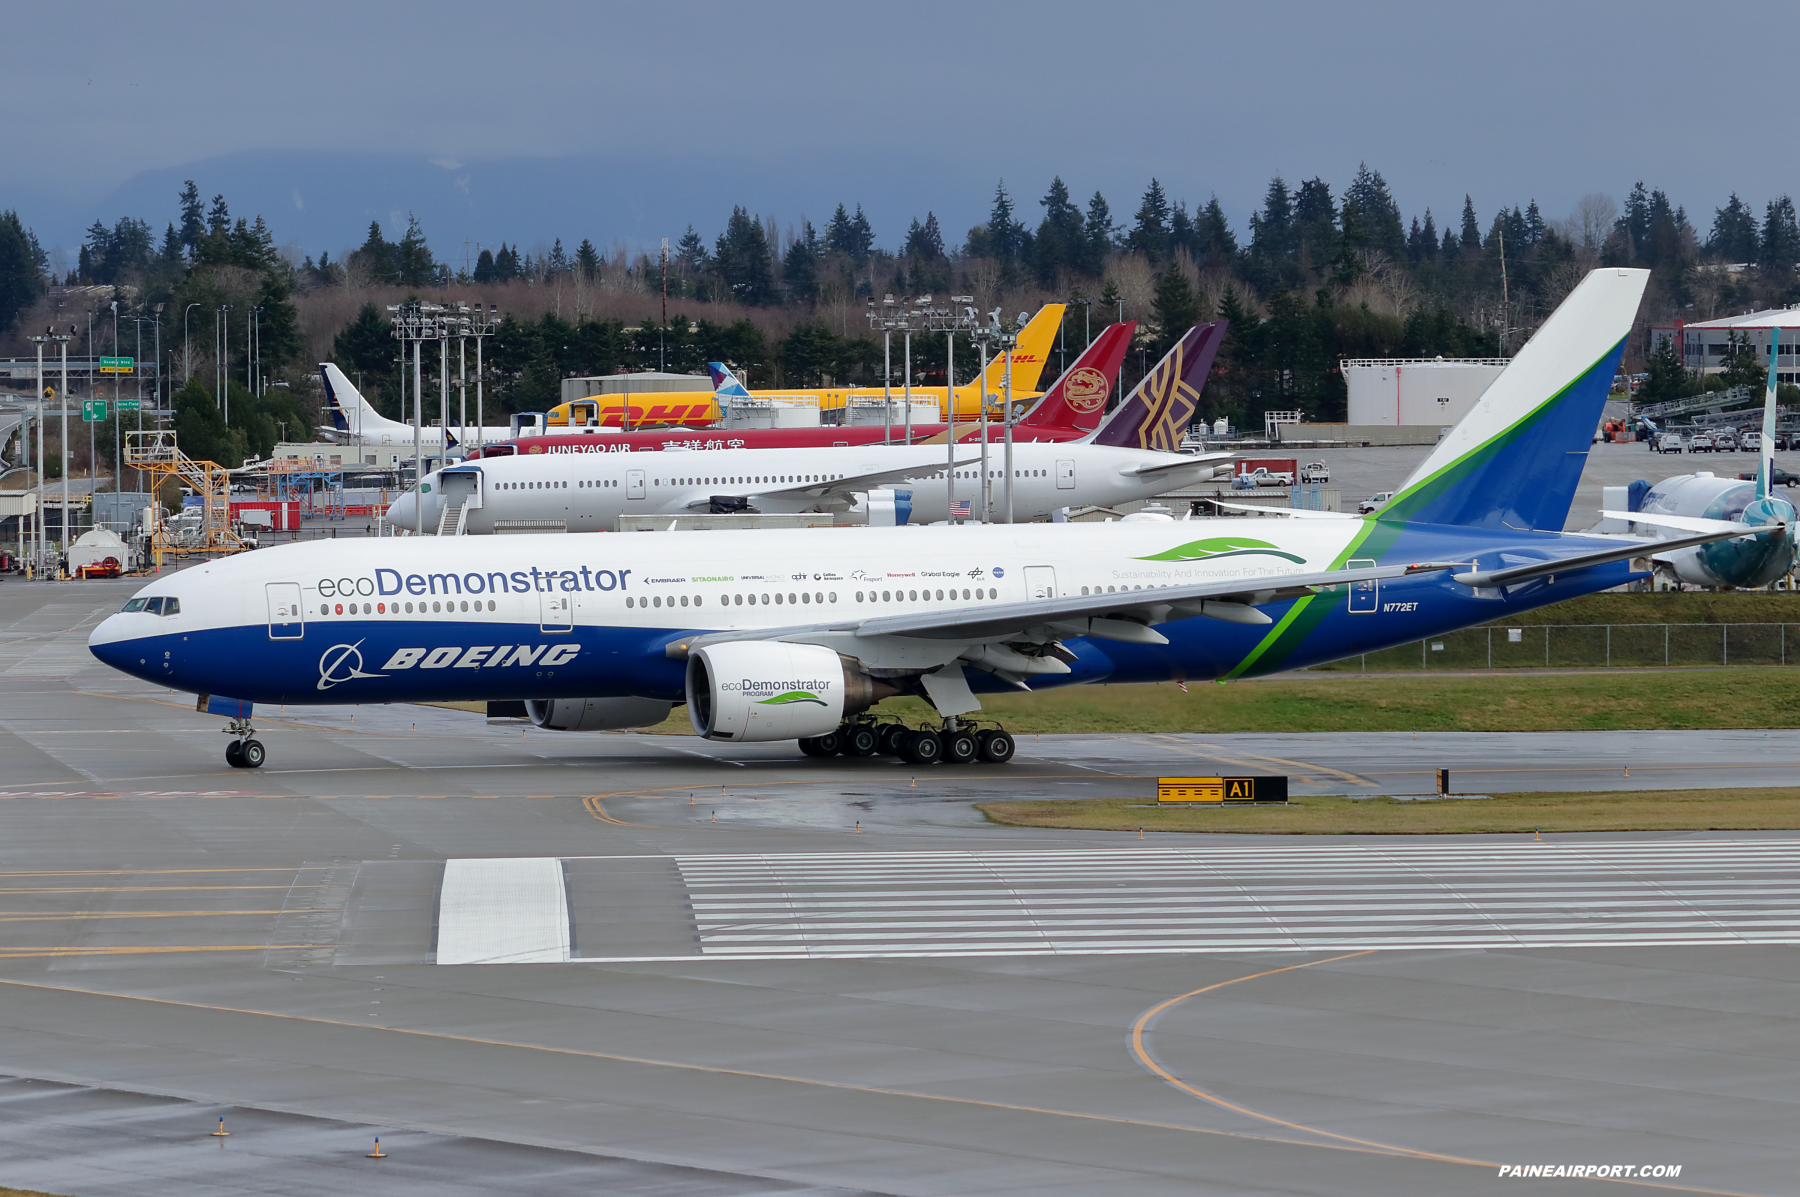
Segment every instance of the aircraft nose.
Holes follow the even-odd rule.
[[[138,673],[139,659],[133,655],[136,637],[131,634],[134,622],[129,616],[114,614],[101,622],[90,634],[88,645],[91,653],[104,664],[127,673]]]
[[[386,520],[397,527],[409,527],[414,526],[418,500],[416,491],[408,491],[395,500],[386,511]]]

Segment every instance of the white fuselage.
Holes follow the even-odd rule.
[[[910,493],[911,523],[931,523],[947,519],[950,499],[943,446],[873,446],[695,451],[671,450],[646,454],[537,455],[484,459],[460,467],[448,478],[428,475],[421,514],[417,488],[392,505],[387,516],[397,527],[436,529],[446,502],[469,502],[465,532],[490,533],[498,520],[561,523],[566,531],[612,531],[619,515],[675,515],[707,510],[714,497],[745,498],[759,511],[777,513],[847,510],[855,494],[883,488]],[[1013,451],[1012,513],[1015,523],[1046,519],[1057,509],[1081,504],[1106,505],[1146,498],[1211,477],[1219,463],[1157,452],[1078,443],[1016,444]],[[986,487],[991,520],[1005,519],[1007,482],[1003,451],[990,447],[985,481],[978,447],[958,447],[956,499],[971,502],[971,516],[979,517]],[[882,480],[833,485],[876,475]],[[1170,466],[1144,475],[1139,469]]]

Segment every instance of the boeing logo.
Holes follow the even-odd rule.
[[[326,650],[319,660],[319,679],[316,686],[319,691],[325,691],[339,684],[353,680],[367,678],[381,678],[387,675],[362,672],[364,662],[360,652],[361,640],[353,644],[337,644]]]

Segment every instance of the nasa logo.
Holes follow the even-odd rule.
[[[1004,570],[1000,567],[994,567],[991,572],[993,577],[997,579],[1004,577]]]
[[[1082,367],[1072,372],[1064,390],[1064,400],[1068,407],[1080,414],[1092,414],[1103,405],[1110,389],[1104,373],[1092,367]]]

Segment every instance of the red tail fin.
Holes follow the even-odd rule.
[[[1027,416],[1020,422],[1021,426],[1067,428],[1089,432],[1098,426],[1105,413],[1106,403],[1119,375],[1123,359],[1137,325],[1133,321],[1111,324],[1051,387]]]

